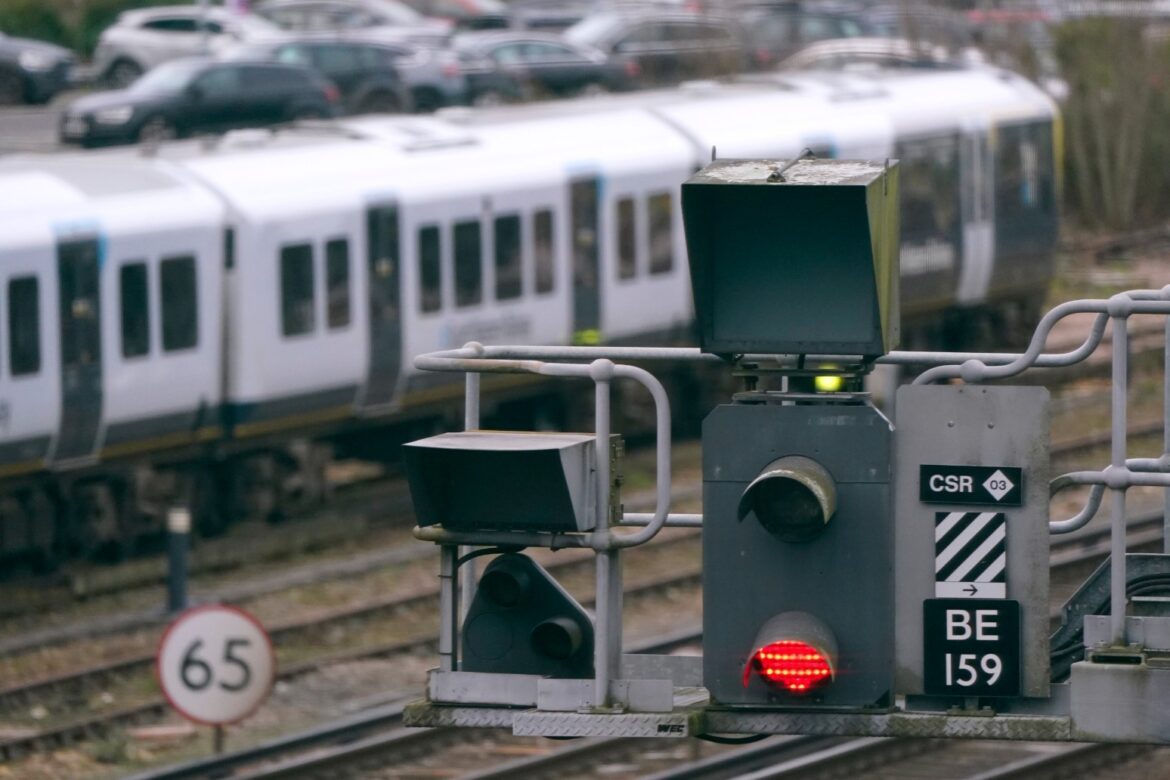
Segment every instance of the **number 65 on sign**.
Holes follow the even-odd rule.
[[[161,640],[157,656],[156,674],[164,694],[172,706],[187,719],[206,725],[227,725],[246,718],[263,702],[271,688],[275,672],[275,659],[270,639],[255,618],[236,608],[219,605],[209,605],[185,611],[168,627]]]

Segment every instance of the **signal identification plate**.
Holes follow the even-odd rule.
[[[1021,669],[1020,658],[1020,610],[1018,601],[1002,599],[929,599],[924,602],[923,618],[924,624],[924,692],[928,695],[963,696],[1017,696],[1020,692]]]
[[[965,505],[1019,506],[1022,502],[1022,469],[1018,467],[989,466],[928,465],[924,464],[920,466],[919,500],[925,503],[937,503]]]

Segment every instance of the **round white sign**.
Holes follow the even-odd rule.
[[[157,656],[156,674],[164,694],[172,706],[187,719],[207,725],[224,725],[236,722],[250,715],[268,695],[275,675],[275,657],[270,639],[256,619],[239,609],[220,605],[209,605],[190,609],[184,612],[168,627],[161,640]]]

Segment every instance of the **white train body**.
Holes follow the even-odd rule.
[[[84,481],[94,466],[133,456],[242,451],[248,443],[401,411],[450,391],[413,369],[414,355],[467,343],[621,343],[686,335],[692,314],[679,196],[679,184],[717,151],[719,157],[790,157],[805,148],[836,157],[901,159],[903,195],[903,306],[911,318],[969,307],[1025,304],[1041,295],[1052,270],[1059,126],[1052,102],[1024,79],[990,69],[849,76],[812,74],[478,113],[357,119],[328,126],[236,133],[215,142],[185,142],[148,153],[137,149],[0,159],[0,475],[15,478],[15,504],[0,505],[0,523],[19,514],[35,491],[62,491],[56,480]]]

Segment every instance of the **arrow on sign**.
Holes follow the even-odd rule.
[[[974,584],[968,584],[968,587],[962,590],[972,596],[976,594],[978,589]]]

